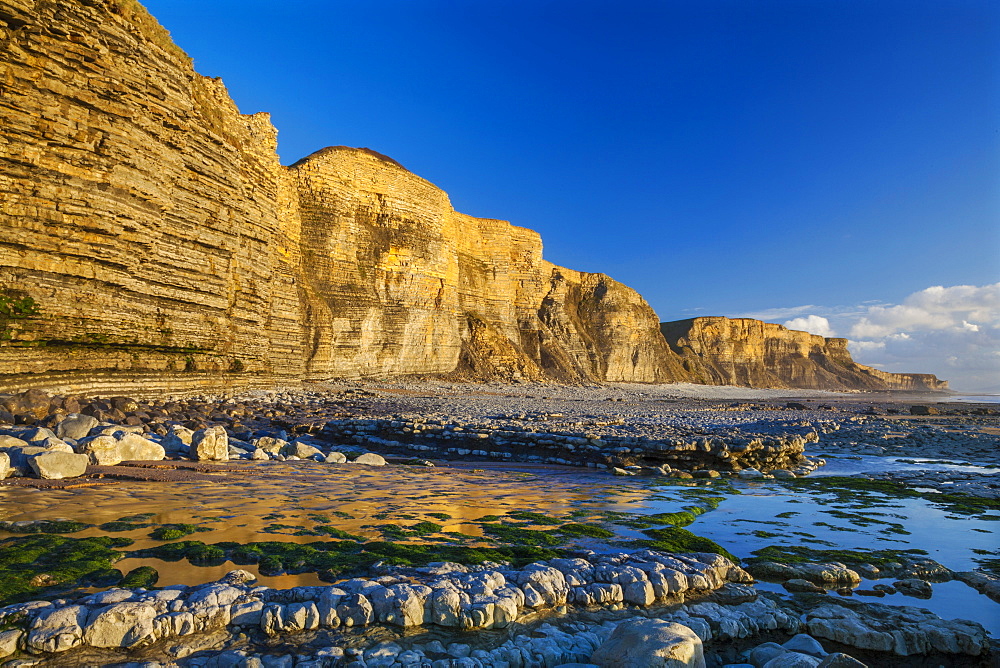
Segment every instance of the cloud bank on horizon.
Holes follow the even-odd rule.
[[[827,307],[812,305],[776,309],[741,315],[774,322],[781,321],[786,327],[827,337],[840,336],[849,338],[849,348],[856,361],[887,371],[933,373],[950,382],[952,389],[971,392],[1000,392],[1000,283],[985,285],[932,286],[909,295],[899,305],[871,302],[849,307]]]

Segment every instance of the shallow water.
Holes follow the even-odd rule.
[[[827,463],[810,475],[814,477],[852,475],[866,473],[917,471],[949,471],[993,475],[1000,474],[1000,469],[963,462],[955,463],[951,460],[925,458],[860,455],[847,456],[841,455],[822,455]]]
[[[938,399],[938,403],[948,403],[952,402],[963,403],[1000,403],[1000,395],[992,394],[985,394],[983,395],[967,395],[951,396]]]
[[[996,558],[998,522],[954,515],[921,498],[883,499],[876,506],[838,502],[822,489],[791,488],[778,481],[681,481],[658,478],[619,478],[580,468],[523,465],[501,470],[495,465],[470,463],[459,467],[369,467],[295,462],[254,464],[249,475],[218,476],[217,482],[124,482],[100,487],[65,490],[37,490],[12,487],[0,488],[0,520],[68,518],[96,525],[138,513],[152,513],[150,524],[189,523],[208,529],[184,538],[208,543],[281,540],[303,543],[326,540],[325,536],[294,535],[295,531],[325,524],[372,540],[384,537],[378,525],[434,521],[444,526],[441,530],[465,533],[464,544],[483,544],[481,517],[529,510],[565,521],[600,522],[625,539],[643,537],[639,531],[615,523],[613,513],[642,514],[674,512],[699,503],[700,493],[726,497],[716,510],[703,514],[688,529],[713,540],[743,559],[768,545],[800,545],[859,550],[920,548],[952,570],[970,570],[976,565],[977,549]],[[934,584],[934,597],[926,601],[895,595],[875,601],[924,607],[946,618],[972,618],[1000,637],[1000,607],[960,582]],[[115,565],[124,572],[141,565],[153,566],[160,574],[158,585],[193,584],[215,580],[236,566],[230,563],[207,567],[155,559],[124,559]],[[832,459],[825,472],[839,474],[920,466],[888,458],[864,457],[859,460]],[[163,544],[149,536],[152,527],[110,534],[95,527],[71,536],[120,535],[134,539],[134,550]],[[261,584],[277,587],[321,584],[315,574],[261,577]],[[593,549],[614,549],[601,541],[585,539],[575,543]],[[453,539],[437,533],[424,540],[446,542]],[[858,519],[881,522],[859,526]],[[255,572],[255,566],[239,566]]]

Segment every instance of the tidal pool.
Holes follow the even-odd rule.
[[[714,541],[740,558],[752,557],[753,551],[776,545],[861,551],[920,549],[952,570],[970,570],[986,559],[998,559],[998,522],[950,510],[926,497],[895,498],[878,493],[850,494],[833,492],[824,485],[782,481],[682,480],[667,478],[621,478],[577,468],[522,465],[501,469],[495,464],[472,464],[450,467],[328,465],[311,462],[253,463],[246,474],[223,475],[206,482],[126,482],[67,490],[0,487],[0,521],[70,519],[95,526],[66,536],[124,536],[135,541],[128,551],[171,544],[149,535],[164,525],[191,525],[183,539],[207,543],[275,541],[302,543],[329,540],[331,532],[346,532],[363,540],[474,546],[495,544],[488,530],[497,523],[551,533],[570,522],[609,529],[615,537],[560,535],[560,545],[600,550],[621,549],[614,544],[643,537],[641,530],[664,525],[642,522],[642,516],[681,511],[691,506],[706,510],[687,529]],[[960,582],[933,584],[933,598],[924,601],[899,595],[869,600],[926,608],[946,618],[970,618],[1000,636],[1000,606]],[[139,566],[153,566],[159,573],[158,586],[213,581],[237,566],[229,562],[208,566],[156,558],[125,558],[114,565],[124,573]],[[316,573],[260,576],[261,584],[277,587],[321,584]],[[132,527],[106,524],[137,515]],[[418,536],[409,530],[420,523],[427,529]],[[0,530],[0,539],[18,535]],[[239,565],[260,575],[257,566]],[[762,582],[761,588],[782,590]]]
[[[1000,470],[994,465],[983,466],[968,462],[957,462],[950,460],[915,457],[907,457],[860,455],[849,456],[839,455],[821,455],[827,463],[813,473],[812,477],[851,475],[865,473],[920,471],[957,472],[991,475],[1000,474]]]

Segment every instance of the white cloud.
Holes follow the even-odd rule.
[[[784,322],[784,326],[790,329],[804,331],[824,337],[834,337],[836,334],[827,318],[811,314],[805,317],[800,317]]]
[[[885,349],[886,345],[885,341],[850,341],[850,348],[856,352],[854,353],[862,352],[866,353],[874,351],[880,351]]]
[[[953,389],[973,391],[995,389],[1000,380],[1000,283],[983,286],[935,286],[912,294],[899,305],[874,305],[850,327],[851,338],[850,348],[858,362],[875,365],[890,371],[931,372],[949,380]]]
[[[903,331],[956,330],[978,331],[978,326],[984,324],[1000,324],[1000,283],[983,286],[934,286],[910,295],[901,305],[868,307],[868,313],[851,327],[851,337],[857,339],[880,338]]]

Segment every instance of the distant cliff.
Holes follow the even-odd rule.
[[[655,382],[681,377],[680,361],[658,335],[658,317],[637,293],[604,275],[575,272],[545,262],[538,234],[503,222],[455,213],[445,192],[374,151],[342,147],[324,148],[287,169],[278,162],[275,131],[267,114],[241,115],[219,80],[199,76],[168,35],[134,0],[0,0],[0,301],[0,377],[0,388],[49,387],[73,391],[99,391],[127,386],[155,390],[214,389],[313,378],[459,373],[470,377]],[[30,305],[5,315],[3,305]]]
[[[721,317],[703,317],[691,319],[661,323],[661,331],[674,352],[683,358],[683,368],[699,383],[769,388],[893,390],[937,391],[947,389],[947,383],[930,374],[903,374],[889,373],[855,363],[847,349],[847,340],[842,338],[827,338],[752,319],[732,319]]]

